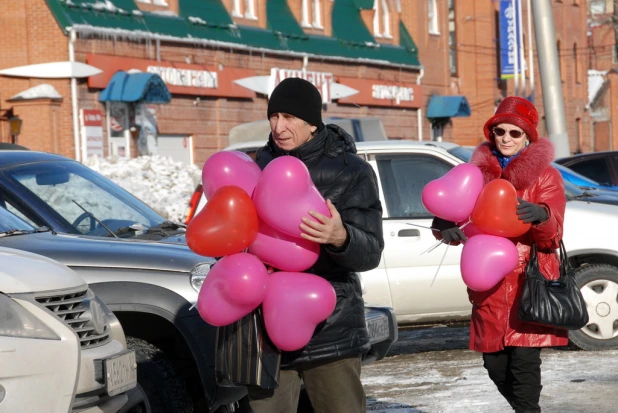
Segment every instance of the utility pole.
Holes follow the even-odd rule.
[[[559,60],[553,20],[553,14],[550,0],[531,0],[535,32],[538,60],[541,80],[546,122],[549,138],[555,146],[555,158],[571,156],[567,131]]]

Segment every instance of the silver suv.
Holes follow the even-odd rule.
[[[136,386],[136,367],[135,353],[127,349],[123,331],[116,317],[77,274],[62,264],[42,256],[8,248],[0,248],[0,260],[4,266],[0,274],[0,367],[0,412],[38,412],[61,413],[71,412],[94,413],[113,413],[123,408],[129,399],[128,392]]]

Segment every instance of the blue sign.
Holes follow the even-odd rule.
[[[499,38],[500,42],[500,70],[501,78],[511,78],[515,73],[515,62],[517,62],[517,72],[520,73],[523,71],[523,63],[520,59],[520,49],[521,45],[518,33],[520,15],[519,17],[519,0],[500,0],[499,26],[500,32]]]

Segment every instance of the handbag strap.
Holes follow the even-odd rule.
[[[570,262],[568,259],[568,257],[565,246],[561,238],[560,243],[560,274],[561,278],[565,276],[569,276],[573,273]]]
[[[567,276],[571,276],[573,272],[567,255],[565,245],[561,239],[559,243],[560,257],[560,278]],[[533,242],[530,249],[530,257],[527,266],[528,267],[527,274],[535,273],[531,269],[539,267],[538,263],[538,259],[537,248],[536,244]]]

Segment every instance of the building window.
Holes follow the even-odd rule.
[[[439,34],[438,9],[436,0],[428,0],[428,30],[430,34]]]
[[[560,72],[560,77],[562,82],[565,82],[566,74],[566,68],[564,64],[564,60],[562,54],[561,46],[561,42],[558,40],[556,45],[559,62]]]
[[[594,15],[597,14],[605,14],[606,12],[606,0],[591,0],[587,3],[589,4],[589,9],[590,13]]]
[[[245,10],[244,17],[248,19],[256,20],[257,18],[255,10],[255,0],[245,0]]]
[[[242,17],[241,8],[241,0],[234,0],[233,3],[233,5],[232,16],[237,17]]]
[[[575,80],[578,84],[582,82],[580,66],[580,62],[578,56],[577,43],[574,43],[573,48],[573,58],[574,72],[574,76]]]
[[[233,8],[231,13],[233,17],[237,17],[249,19],[253,20],[257,20],[255,5],[255,0],[239,0],[233,0]]]
[[[373,10],[374,8],[374,18],[373,22],[374,30],[374,36],[377,37],[392,38],[390,23],[390,13],[387,2],[386,0],[375,0]]]
[[[312,26],[317,29],[323,29],[323,27],[321,21],[321,9],[320,4],[321,0],[314,0],[312,1],[313,5],[312,17],[313,16]]]
[[[456,31],[455,8],[455,0],[449,0],[448,4],[449,8],[448,15],[449,23],[449,33],[450,65],[450,72],[452,76],[457,76],[457,52]]]
[[[301,0],[301,26],[304,28],[308,28],[323,29],[322,20],[322,15],[321,4],[322,0]]]

